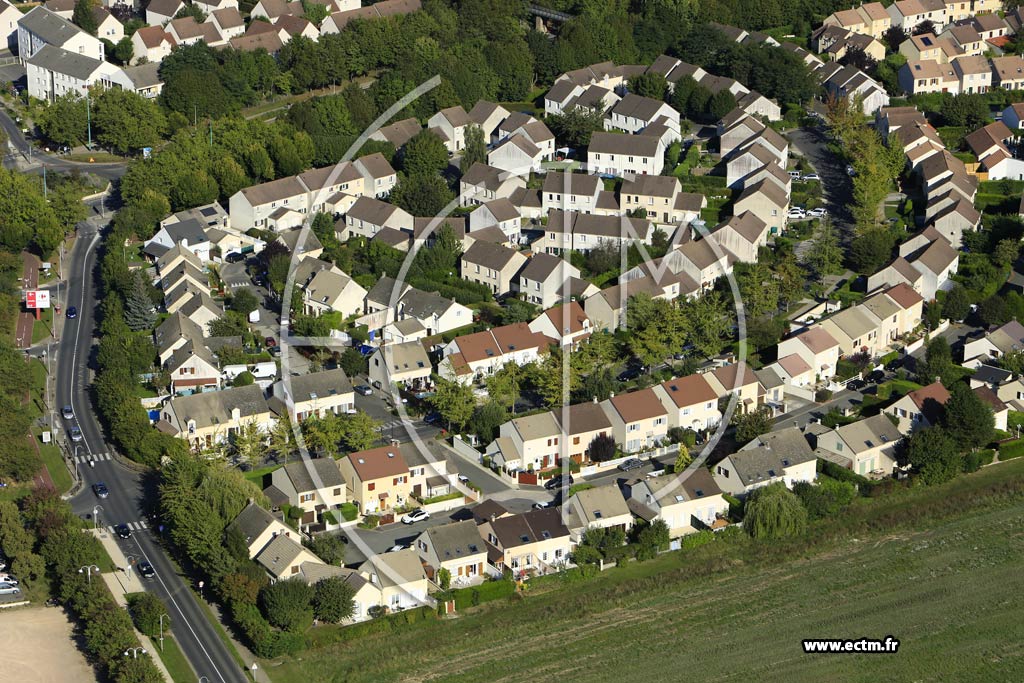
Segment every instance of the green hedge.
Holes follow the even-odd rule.
[[[389,633],[400,630],[406,626],[431,619],[436,619],[437,615],[433,608],[425,606],[395,613],[367,621],[345,626],[330,626],[313,629],[311,634],[312,646],[319,647],[334,643],[348,642],[373,634]]]
[[[861,493],[866,493],[875,484],[871,480],[848,469],[830,461],[818,458],[817,466],[817,471],[820,473],[837,480],[851,483],[858,487]]]
[[[1024,455],[1024,439],[1020,439],[1012,441],[1006,442],[999,445],[999,457],[1000,461],[1010,460]]]
[[[452,593],[455,604],[457,610],[464,609],[487,602],[509,597],[515,592],[515,585],[513,581],[505,579],[494,581],[486,581],[478,586],[453,590]]]
[[[354,521],[358,516],[358,507],[352,503],[343,503],[338,511],[345,520],[346,521]]]

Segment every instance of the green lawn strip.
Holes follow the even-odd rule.
[[[198,603],[201,610],[206,616],[220,639],[232,657],[240,667],[244,669],[248,667],[237,650],[234,643],[231,639],[215,613],[205,601],[201,599],[194,589],[190,588]]]
[[[58,492],[62,494],[69,490],[72,484],[72,478],[67,466],[64,461],[59,447],[58,447],[51,442],[50,444],[38,443],[39,450],[42,460],[48,471]]]
[[[164,643],[162,649],[158,638],[152,638],[153,645],[157,649],[157,653],[170,674],[174,683],[192,683],[195,679],[195,675],[192,669],[173,636],[165,633]]]
[[[548,579],[533,583],[527,594],[460,612],[457,619],[409,624],[266,664],[276,683],[331,679],[353,682],[411,679],[452,682],[488,680],[665,680],[665,672],[700,665],[700,680],[1018,680],[1024,673],[1024,662],[1015,635],[1024,598],[1018,560],[1024,550],[1024,537],[1016,532],[1024,521],[1024,459],[988,468],[939,487],[903,489],[885,497],[863,499],[836,517],[816,523],[803,538],[763,545],[742,537],[615,568],[587,580]],[[802,638],[884,638],[890,634],[901,640],[899,655],[803,655]],[[396,643],[401,643],[403,657],[394,657]]]
[[[244,477],[255,484],[262,489],[264,476],[283,466],[284,465],[276,464],[254,469],[244,473]]]

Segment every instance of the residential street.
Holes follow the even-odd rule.
[[[81,515],[92,515],[95,507],[99,505],[100,525],[145,522],[155,500],[154,483],[106,456],[111,450],[91,407],[88,386],[91,375],[96,294],[94,275],[101,236],[94,225],[87,223],[80,233],[74,249],[65,264],[69,293],[67,304],[79,307],[78,317],[64,321],[62,341],[57,353],[57,406],[72,405],[84,440],[73,445],[72,452],[96,458],[95,466],[80,465],[78,470],[85,486],[71,500],[74,511]],[[156,570],[156,578],[149,583],[149,589],[162,599],[176,625],[175,631],[182,650],[197,674],[221,683],[245,681],[245,673],[239,668],[207,618],[198,602],[155,537],[153,528],[134,533],[130,540],[118,541],[127,555],[132,555],[137,561],[148,560]],[[109,487],[110,497],[101,501],[94,496],[90,486],[102,481]]]
[[[112,181],[123,176],[127,168],[127,162],[103,163],[92,163],[71,161],[61,157],[47,153],[32,147],[26,139],[18,125],[5,110],[0,109],[0,124],[9,141],[7,145],[22,156],[21,162],[10,155],[5,156],[4,165],[9,168],[17,168],[22,171],[41,173],[43,166],[52,171],[67,173],[74,171],[91,173]],[[24,167],[23,162],[28,162],[30,166]]]
[[[824,126],[813,128],[798,128],[786,134],[797,151],[805,157],[819,175],[826,206],[834,224],[844,236],[852,236],[853,220],[848,207],[852,204],[852,181],[846,170],[846,162],[829,152]]]

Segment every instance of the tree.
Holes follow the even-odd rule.
[[[116,43],[112,53],[113,58],[122,65],[127,66],[132,60],[134,56],[134,46],[130,36],[126,36]]]
[[[450,589],[451,579],[451,572],[447,569],[442,567],[437,573],[438,583],[442,591],[447,591]]]
[[[738,444],[745,444],[757,437],[770,431],[774,425],[774,419],[769,408],[763,407],[758,409],[745,412],[736,411],[732,421],[735,428],[735,438]]]
[[[930,485],[942,483],[952,479],[961,471],[961,459],[955,441],[940,427],[927,427],[913,432],[903,445],[900,461],[913,467],[923,481]]]
[[[475,403],[472,388],[457,382],[439,379],[434,395],[429,400],[434,407],[448,424],[448,429],[465,426],[472,415]]]
[[[727,304],[719,292],[715,291],[693,300],[688,300],[681,305],[689,334],[689,339],[698,353],[711,358],[721,350],[723,340],[729,332],[732,320]]]
[[[807,510],[810,519],[816,519],[834,515],[851,502],[857,495],[856,489],[852,483],[833,479],[821,478],[817,484],[812,484],[808,482],[797,482],[793,487],[793,491],[801,501]]]
[[[508,420],[509,415],[507,407],[493,399],[474,409],[467,428],[470,433],[475,434],[485,443],[490,443],[498,434],[499,427]]]
[[[258,309],[259,305],[259,301],[255,294],[248,288],[243,288],[233,292],[230,303],[230,309],[238,313],[243,316],[247,316],[252,312]]]
[[[411,138],[405,145],[402,163],[402,168],[408,176],[435,176],[447,167],[449,158],[448,151],[440,137],[425,128]],[[434,215],[432,214],[414,214],[418,215]]]
[[[961,284],[957,283],[947,293],[944,301],[942,311],[945,318],[956,321],[961,321],[969,315],[971,302],[968,294],[966,290]]]
[[[95,7],[94,0],[77,0],[74,6],[72,17],[72,22],[84,31],[93,36],[97,36],[98,27],[94,12]]]
[[[476,162],[486,163],[487,155],[487,147],[482,130],[479,126],[471,125],[466,128],[465,135],[465,145],[462,158],[460,162],[460,168],[467,170],[473,166]]]
[[[338,623],[353,616],[355,610],[354,601],[355,591],[351,584],[342,576],[332,576],[317,582],[314,587],[313,602],[314,613],[317,619],[330,623]]]
[[[992,259],[999,266],[1004,268],[1012,264],[1017,260],[1020,250],[1020,242],[1016,239],[1003,239],[998,242],[993,250]]]
[[[287,463],[288,458],[295,450],[295,440],[292,423],[289,417],[285,413],[274,425],[270,434],[270,449],[283,459]]]
[[[593,462],[605,462],[614,458],[618,450],[617,445],[613,437],[607,434],[599,434],[592,440],[587,449],[588,458]]]
[[[593,132],[604,130],[604,113],[599,109],[574,107],[568,111],[548,118],[549,127],[559,142],[573,148],[580,148],[588,146]]]
[[[443,178],[436,175],[422,175],[402,176],[391,192],[390,201],[414,216],[425,217],[431,217],[439,215],[454,200],[454,195]]]
[[[259,462],[266,453],[266,437],[255,420],[246,423],[234,434],[233,441],[234,450],[240,462],[252,465]]]
[[[50,205],[60,227],[65,231],[69,231],[87,218],[89,209],[81,199],[80,190],[71,182],[62,182],[56,184],[49,192]],[[38,234],[35,241],[39,242]]]
[[[989,118],[989,111],[987,101],[982,95],[971,93],[962,93],[944,99],[940,108],[940,112],[947,125],[966,128],[968,130],[973,130],[984,125]]]
[[[981,447],[991,442],[995,434],[995,426],[992,408],[965,384],[961,382],[953,386],[949,400],[946,402],[942,422],[946,432],[953,440],[961,451]]]
[[[880,270],[890,258],[893,245],[893,238],[889,232],[880,228],[874,228],[854,237],[850,246],[850,265],[861,274],[872,274]]]
[[[693,460],[692,455],[686,445],[680,442],[678,445],[679,450],[673,468],[673,473],[678,473],[682,472],[690,465]]]
[[[883,33],[883,40],[891,52],[895,52],[898,51],[900,45],[908,38],[901,27],[893,25]]]
[[[349,378],[361,375],[366,374],[368,370],[368,359],[357,348],[349,347],[342,354],[339,361],[339,365]]]
[[[56,99],[48,106],[40,111],[37,121],[40,129],[47,138],[60,145],[75,146],[82,144],[87,140],[88,126],[88,106],[84,97],[79,93],[73,90]]]
[[[167,121],[163,112],[153,100],[147,99],[129,90],[115,89],[101,89],[95,96],[92,103],[92,123],[96,139],[116,152],[126,154],[148,147],[156,147],[167,128]]]
[[[149,296],[146,284],[142,278],[140,273],[136,272],[132,282],[132,287],[125,301],[124,315],[126,323],[131,330],[138,331],[150,329],[155,325],[157,317],[153,303]]]
[[[746,504],[743,525],[745,530],[753,538],[760,540],[775,540],[800,535],[806,529],[808,513],[797,497],[780,482],[754,490],[749,496]]]
[[[303,0],[302,4],[304,17],[315,26],[319,26],[328,15],[329,11],[326,5],[314,2],[310,0]]]
[[[736,107],[736,100],[734,95],[727,89],[723,89],[713,95],[709,101],[707,107],[708,118],[712,120],[717,121],[724,117]]]
[[[641,561],[654,558],[659,551],[663,551],[668,549],[671,541],[670,530],[666,522],[660,517],[648,524],[640,526],[636,535],[637,553],[637,559]]]
[[[502,407],[515,411],[515,402],[520,396],[525,373],[518,363],[507,363],[496,372],[486,378],[485,382],[489,396]]]
[[[650,72],[637,75],[629,79],[628,83],[629,91],[641,96],[657,100],[664,100],[667,93],[668,87],[665,77],[658,73]]]
[[[270,584],[261,590],[260,601],[263,614],[273,626],[292,632],[301,632],[310,626],[313,618],[312,602],[314,595],[314,589],[301,579],[289,579]]]
[[[343,447],[351,452],[363,451],[372,447],[378,440],[380,436],[379,432],[382,423],[363,412],[357,412],[353,414],[344,415],[340,419],[340,439]]]
[[[807,264],[811,267],[820,282],[825,276],[842,272],[843,253],[839,241],[838,235],[828,218],[823,218],[815,228],[812,238],[813,242],[806,255]]]
[[[335,566],[343,566],[346,545],[339,535],[318,534],[307,545],[316,555],[326,563]]]
[[[948,340],[941,336],[937,336],[929,340],[926,347],[925,362],[919,364],[918,375],[918,381],[923,384],[929,384],[944,377],[948,377],[953,367],[952,354]]]
[[[163,602],[154,594],[145,592],[131,594],[128,599],[128,607],[129,613],[137,629],[144,634],[151,637],[158,637],[160,629],[160,616],[164,615],[163,624],[165,631],[169,631],[171,627],[171,621]]]
[[[233,378],[231,382],[231,387],[240,387],[249,386],[255,383],[255,378],[252,373],[247,370],[240,373]]]

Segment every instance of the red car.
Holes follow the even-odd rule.
[[[276,340],[272,337],[266,337],[265,339],[265,343],[266,347],[270,348],[278,346]]]

